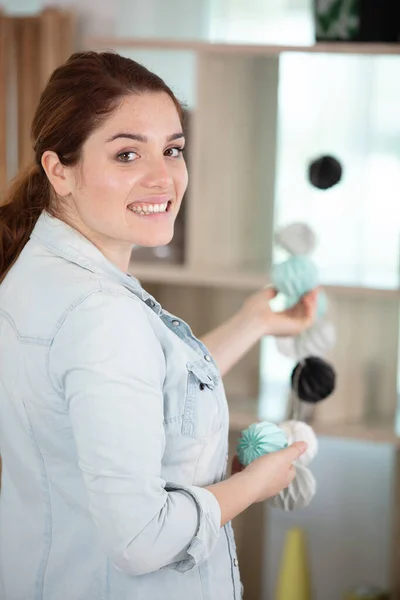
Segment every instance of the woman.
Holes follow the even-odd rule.
[[[315,309],[315,293],[306,298],[293,311],[274,315],[267,304],[273,293],[265,290],[251,297],[234,318],[206,337],[207,346],[195,338],[186,324],[165,311],[127,272],[132,245],[155,246],[169,243],[187,181],[180,105],[163,81],[135,62],[111,53],[77,53],[55,71],[43,93],[31,128],[36,163],[14,183],[0,209],[0,343],[2,350],[0,366],[1,448],[3,467],[0,507],[0,597],[5,600],[159,600],[240,599],[241,587],[230,520],[253,503],[275,495],[294,478],[292,463],[306,448],[299,443],[281,452],[260,459],[226,479],[228,412],[221,377],[263,334],[296,334],[311,323]]]

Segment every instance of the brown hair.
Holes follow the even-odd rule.
[[[166,92],[174,102],[182,122],[183,110],[173,93],[163,80],[143,66],[130,59],[111,52],[82,52],[73,54],[66,63],[57,68],[51,76],[41,96],[31,127],[31,136],[35,158],[34,164],[16,177],[0,206],[0,282],[14,263],[27,242],[42,211],[47,210],[56,216],[55,196],[41,164],[41,158],[44,152],[50,150],[56,152],[62,164],[66,166],[76,165],[80,161],[82,147],[89,136],[118,105],[122,98],[132,93],[155,92]]]

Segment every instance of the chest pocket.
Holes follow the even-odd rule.
[[[181,433],[185,435],[201,439],[206,439],[222,426],[222,419],[220,401],[220,390],[221,384],[219,380],[219,376],[214,366],[210,364],[206,364],[202,360],[187,363],[188,377]]]

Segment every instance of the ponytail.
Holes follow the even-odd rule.
[[[18,257],[27,242],[42,211],[48,208],[50,203],[50,186],[46,175],[41,166],[35,164],[24,171],[14,180],[6,195],[4,200],[0,205],[0,282],[1,282]]]

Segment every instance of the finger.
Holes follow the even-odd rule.
[[[304,315],[303,317],[305,322],[310,322],[314,320],[317,309],[317,300],[315,299],[304,303]]]
[[[313,291],[307,293],[300,297],[296,303],[292,306],[284,311],[282,312],[289,314],[303,317],[306,313],[313,309],[317,307],[317,295]]]
[[[263,289],[264,297],[265,297],[267,301],[271,300],[276,297],[276,296],[278,292],[277,291],[272,284],[267,284]]]
[[[293,481],[296,476],[296,469],[294,465],[292,464],[289,469],[289,475],[288,480],[289,478],[289,484]]]
[[[238,473],[243,470],[244,467],[240,462],[237,455],[233,456],[232,465],[231,469],[232,475]]]
[[[313,291],[306,295],[302,297],[303,313],[303,317],[306,321],[313,320],[315,316],[317,310],[318,294],[315,289]]]
[[[317,299],[318,295],[321,290],[321,288],[319,287],[313,288],[315,289],[310,290],[304,294],[303,298],[308,299]]]
[[[296,470],[294,466],[292,464],[289,468],[287,479],[287,481],[283,488],[284,489],[288,488],[295,478],[296,476]]]
[[[318,291],[316,290],[312,290],[312,291],[306,294],[302,297],[303,304],[308,307],[311,306],[311,307],[316,306],[318,299]]]
[[[301,299],[295,306],[282,313],[291,319],[295,321],[298,327],[300,332],[309,325],[313,322],[316,313],[317,307],[316,303],[311,302]]]
[[[285,454],[288,459],[292,462],[296,460],[307,450],[308,446],[309,445],[305,442],[299,441],[300,442],[295,442],[291,445],[283,450],[281,452]]]

